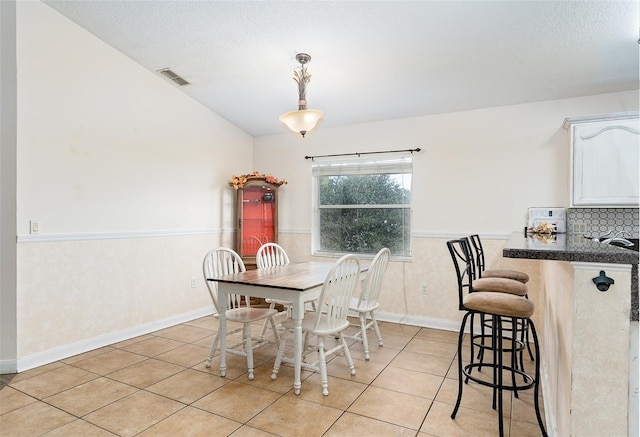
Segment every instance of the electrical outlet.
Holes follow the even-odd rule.
[[[191,277],[191,288],[196,288],[196,279],[195,277]]]
[[[423,282],[421,286],[421,292],[422,294],[426,294],[427,292],[428,286],[427,288],[427,283],[425,282]]]
[[[30,234],[38,234],[39,232],[39,221],[37,220],[30,220]]]
[[[577,222],[573,224],[573,232],[576,234],[586,234],[587,232],[587,226],[585,223],[579,222]]]

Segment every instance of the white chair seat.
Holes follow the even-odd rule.
[[[226,320],[229,321],[243,323],[250,323],[255,321],[259,321],[264,319],[268,319],[277,315],[278,311],[274,309],[262,308],[256,308],[250,307],[248,308],[239,308],[227,310],[226,314]]]
[[[264,300],[268,303],[278,304],[284,306],[288,306],[292,305],[292,302],[288,301],[279,300],[275,299],[267,298]]]
[[[316,330],[315,327],[317,319],[318,318],[315,313],[306,313],[302,321],[302,328],[303,332],[307,332],[313,335],[333,335],[349,327],[349,321],[347,320],[343,323],[331,329],[324,329]],[[295,329],[295,321],[291,319],[287,319],[280,324],[287,329]],[[322,314],[319,316],[320,320],[320,326],[328,326],[328,318],[326,314]]]
[[[375,310],[379,307],[379,303],[370,301],[364,302],[360,302],[360,299],[357,297],[352,297],[350,302],[349,309],[352,311],[361,311],[366,312]]]

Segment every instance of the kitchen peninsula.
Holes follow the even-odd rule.
[[[552,435],[594,436],[599,435],[625,436],[637,434],[637,395],[638,252],[593,241],[577,234],[565,234],[534,236],[515,231],[510,237],[503,250],[503,257],[540,260],[540,307],[536,311],[541,313],[542,361],[542,381],[548,429]],[[602,272],[614,280],[607,291],[600,291],[592,281]],[[630,342],[630,338],[635,331],[635,339]]]

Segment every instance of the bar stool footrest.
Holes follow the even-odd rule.
[[[524,371],[507,366],[502,365],[502,371],[511,372],[522,377],[524,381],[522,384],[508,384],[507,377],[503,377],[503,383],[501,387],[492,381],[488,381],[474,375],[476,375],[481,372],[472,373],[472,370],[479,367],[485,367],[491,369],[495,369],[499,367],[498,365],[491,363],[475,363],[465,365],[462,370],[465,380],[465,384],[467,379],[482,385],[498,389],[498,388],[502,388],[503,390],[516,391],[531,389],[535,384],[535,379],[530,375]],[[493,377],[493,370],[487,373],[487,377]],[[512,383],[515,378],[512,378]]]

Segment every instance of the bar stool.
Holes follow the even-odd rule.
[[[508,269],[486,269],[486,265],[483,246],[479,234],[473,234],[468,237],[472,251],[471,253],[473,260],[474,278],[478,280],[483,280],[487,278],[500,278],[511,279],[519,282],[525,285],[529,280],[529,276],[525,273],[520,271]],[[529,341],[528,332],[522,324],[516,328],[521,330],[527,346],[530,359],[533,360],[534,356],[529,346]],[[482,321],[482,326],[489,323]],[[528,298],[526,293],[523,295]],[[476,288],[481,289],[477,285]],[[505,329],[511,329],[510,327]]]
[[[525,284],[529,281],[529,277],[526,273],[514,270],[506,269],[486,269],[485,258],[482,243],[478,234],[473,234],[468,237],[471,243],[471,246],[473,250],[474,265],[475,273],[474,277],[479,278],[488,278],[490,277],[512,279]]]
[[[448,241],[447,245],[453,260],[458,283],[459,308],[465,312],[459,333],[458,346],[458,367],[459,387],[457,401],[451,416],[454,420],[462,398],[463,385],[471,381],[493,388],[493,408],[498,409],[499,423],[499,435],[504,436],[503,411],[503,390],[513,391],[516,396],[518,391],[534,388],[536,416],[543,436],[547,436],[539,409],[539,351],[538,338],[533,323],[530,318],[534,311],[534,303],[525,298],[527,286],[515,280],[500,278],[473,279],[474,262],[468,238],[461,239]],[[522,364],[523,339],[518,339],[517,334],[522,331],[502,327],[506,322],[511,326],[522,326],[533,335],[535,355],[535,374],[531,375],[524,371]],[[465,330],[468,322],[471,337],[468,364],[463,365],[464,359],[462,345]],[[474,334],[474,318],[477,315],[488,322],[479,336]],[[485,352],[491,353],[494,359],[488,363],[483,360]],[[482,367],[487,367],[492,370],[489,375],[481,373]],[[508,372],[511,376],[506,382],[502,372]],[[476,347],[480,348],[478,355],[480,359],[476,362]],[[490,328],[491,334],[485,334],[485,327]],[[504,354],[509,356],[508,362],[504,363]],[[502,344],[506,342],[510,344],[506,347]]]
[[[519,296],[526,296],[528,292],[527,286],[517,280],[496,277],[475,279],[475,263],[470,246],[469,238],[460,238],[462,239],[448,241],[447,245],[455,267],[457,276],[459,297],[459,310],[466,310],[462,304],[462,297],[468,293],[481,291],[513,294]],[[480,334],[474,334],[473,328],[476,324],[472,322],[471,340],[478,349],[477,359],[482,363],[485,350],[493,348],[488,344],[484,344],[491,339],[491,335],[486,333],[486,329],[492,330],[492,321],[480,313],[480,324],[481,330]],[[524,350],[526,333],[523,324],[518,324],[516,328],[516,335],[520,334],[523,338],[517,343],[518,348],[517,352]],[[509,332],[513,331],[511,326],[503,327],[503,331]],[[522,354],[519,354],[521,367],[524,367]]]
[[[464,296],[463,305],[467,311],[464,315],[459,333],[458,346],[458,398],[450,418],[455,419],[462,399],[463,387],[470,380],[493,389],[493,408],[498,410],[499,436],[504,436],[503,411],[503,390],[515,392],[534,388],[534,406],[539,427],[543,436],[547,435],[541,415],[539,404],[539,377],[540,373],[539,354],[539,345],[535,326],[530,318],[534,312],[534,304],[529,299],[510,294],[490,292],[474,292]],[[493,356],[492,362],[473,362],[474,350],[474,344],[472,341],[469,352],[471,364],[463,365],[463,355],[462,346],[465,328],[470,316],[472,321],[475,314],[480,314],[491,318],[492,327],[491,340]],[[518,350],[516,343],[516,336],[511,336],[510,359],[508,363],[504,363],[504,355],[507,350],[503,348],[503,334],[502,325],[505,318],[510,318],[513,327],[519,322],[525,324],[533,339],[535,355],[535,370],[533,375],[526,372],[522,368],[518,367],[514,351]],[[484,379],[479,369],[483,366],[492,369],[491,376]],[[509,371],[511,376],[510,380],[505,381],[503,371]],[[518,383],[516,376],[521,376],[524,382]]]

